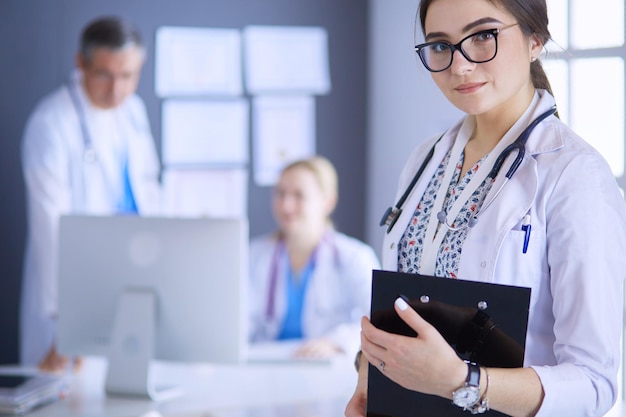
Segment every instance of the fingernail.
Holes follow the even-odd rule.
[[[405,300],[401,297],[398,297],[395,301],[395,305],[401,310],[403,311],[406,310],[409,306]]]

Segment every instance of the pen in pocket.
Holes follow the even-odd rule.
[[[524,254],[527,253],[529,242],[531,230],[530,218],[531,220],[530,214],[526,214],[524,218],[522,224],[521,229],[525,232],[524,237],[524,239],[522,251]]]

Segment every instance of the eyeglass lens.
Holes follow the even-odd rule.
[[[490,30],[477,33],[467,37],[457,44],[453,45],[447,42],[432,42],[421,45],[418,50],[421,60],[428,70],[435,72],[443,71],[451,66],[455,49],[459,50],[467,60],[476,63],[481,63],[489,61],[495,57],[497,50],[496,32]]]

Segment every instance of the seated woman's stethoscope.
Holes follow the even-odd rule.
[[[505,175],[506,178],[500,187],[490,200],[475,214],[468,220],[467,224],[458,227],[448,224],[447,215],[444,209],[437,213],[437,217],[438,221],[449,229],[455,231],[473,227],[477,224],[480,213],[488,208],[498,196],[504,187],[514,174],[524,159],[525,153],[525,145],[528,138],[536,126],[542,121],[548,117],[556,113],[556,107],[552,107],[532,121],[514,142],[507,146],[501,153],[496,160],[486,179],[495,179],[497,176],[505,160],[513,151],[517,151],[516,157],[513,163]],[[427,165],[433,157],[435,148],[441,138],[440,137],[430,150],[425,159],[403,194],[395,205],[386,210],[380,222],[380,226],[388,226],[387,233],[391,231],[401,214],[404,203],[412,191]]]

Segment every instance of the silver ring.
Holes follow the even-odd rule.
[[[385,363],[382,361],[381,360],[379,367],[380,366],[381,373],[382,372],[384,372]]]

